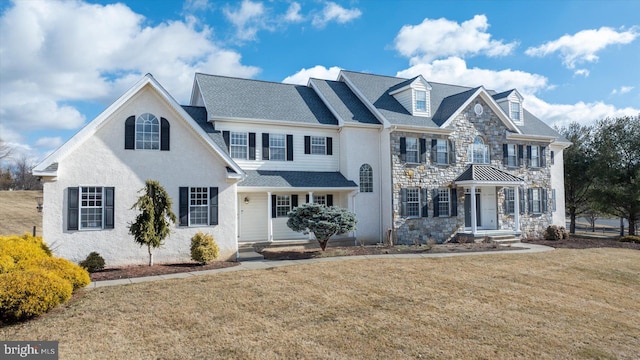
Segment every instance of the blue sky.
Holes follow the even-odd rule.
[[[66,141],[149,71],[180,103],[187,104],[195,71],[273,81],[305,84],[309,76],[334,80],[340,68],[406,78],[421,74],[429,81],[484,87],[500,91],[517,88],[525,97],[525,107],[550,125],[565,125],[572,121],[590,124],[600,118],[640,114],[640,1],[322,1],[265,0],[223,1],[206,0],[109,2],[105,1],[52,1],[27,0],[0,3],[0,138],[36,161]]]

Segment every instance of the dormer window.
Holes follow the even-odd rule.
[[[511,102],[510,105],[510,115],[511,119],[517,122],[521,122],[521,104],[518,102]]]
[[[415,95],[415,111],[420,112],[426,112],[427,110],[427,96],[426,91],[420,90],[416,90],[414,91]]]

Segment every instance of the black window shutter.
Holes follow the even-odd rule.
[[[160,147],[161,151],[169,151],[170,149],[170,125],[167,119],[163,118],[161,118],[160,140]]]
[[[286,136],[286,160],[289,161],[293,161],[294,159],[294,154],[293,139],[293,135],[289,134],[287,135]]]
[[[230,132],[228,131],[223,131],[222,134],[223,134],[223,138],[228,150],[230,149]]]
[[[305,136],[304,139],[304,153],[307,154],[311,154],[311,137],[309,136]]]
[[[433,194],[432,196],[434,208],[434,217],[439,217],[439,200],[438,189],[433,189]]]
[[[179,187],[179,226],[188,226],[189,201],[189,187]]]
[[[505,168],[508,164],[508,144],[503,144],[503,166],[505,166]]]
[[[209,225],[218,225],[218,187],[210,187],[209,190]]]
[[[531,166],[531,147],[529,144],[527,147],[527,162],[526,166],[529,167]]]
[[[554,159],[555,155],[555,153],[553,150],[551,151],[550,152],[551,165],[553,165],[555,163]]]
[[[276,207],[276,199],[277,199],[276,195],[271,195],[271,214],[272,218],[276,218],[277,214]]]
[[[79,210],[79,187],[68,187],[68,203],[67,207],[68,213],[67,230],[78,230]]]
[[[291,208],[299,207],[298,206],[298,195],[296,194],[292,195],[291,196]]]
[[[401,206],[400,211],[400,216],[406,216],[407,212],[406,213],[407,203],[407,190],[406,188],[402,188],[403,189],[400,189]]]
[[[405,137],[401,137],[400,140],[400,161],[405,162],[406,162],[406,139]]]
[[[255,160],[256,158],[256,134],[254,133],[250,133],[248,134],[249,152],[249,160]]]
[[[529,188],[527,191],[528,201],[528,211],[530,214],[533,213],[533,189]]]
[[[541,189],[542,194],[541,199],[542,205],[541,207],[542,213],[546,213],[548,208],[547,204],[548,202],[548,195],[547,190],[548,189],[545,188]]]
[[[269,150],[270,142],[269,137],[269,133],[262,133],[262,159],[265,160],[269,160],[270,156]]]
[[[114,229],[114,187],[104,187],[105,195],[104,219],[104,229]]]
[[[125,144],[124,148],[127,149],[135,149],[135,116],[131,116],[126,119],[125,124]]]
[[[332,137],[327,137],[326,140],[326,154],[328,155],[332,155]]]
[[[542,146],[540,148],[540,167],[546,167],[546,147]]]
[[[431,142],[431,162],[434,164],[438,163],[437,162],[437,139],[432,139]]]
[[[457,216],[457,190],[456,188],[452,188],[450,192],[450,200],[451,216]]]
[[[326,206],[333,206],[333,196],[332,194],[328,194],[327,196],[326,194]]]
[[[518,145],[518,157],[517,166],[521,166],[525,163],[523,161],[524,155],[524,150],[523,145]]]
[[[520,214],[525,214],[525,203],[524,190],[521,186],[519,189],[518,187],[519,197],[519,206]]]
[[[309,194],[306,194],[305,197],[306,201],[304,202],[309,203],[310,199],[310,198]]]
[[[448,160],[450,165],[454,165],[455,163],[456,154],[455,153],[455,144],[452,138],[448,140],[449,150],[449,158]]]
[[[422,138],[421,137],[419,141],[420,151],[420,157],[419,162],[422,163],[426,163],[426,154],[427,148],[426,143],[426,139]]]
[[[421,216],[424,217],[428,217],[428,191],[426,188],[422,188],[421,191],[421,203],[422,207]]]

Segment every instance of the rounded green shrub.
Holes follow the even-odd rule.
[[[0,274],[0,316],[4,322],[12,322],[25,320],[44,313],[69,299],[72,294],[73,288],[70,282],[63,279],[51,272],[41,269],[29,269],[27,270],[18,270]]]
[[[544,231],[543,236],[545,240],[559,240],[563,239],[563,234],[561,230],[558,226],[554,225],[550,225],[552,226],[548,226],[546,230]]]
[[[84,261],[80,262],[79,265],[84,268],[91,273],[103,270],[105,266],[105,260],[101,257],[99,253],[95,252],[91,252]]]
[[[195,261],[205,264],[215,259],[219,256],[219,248],[217,244],[214,240],[212,235],[199,232],[193,236],[191,240],[191,258]]]
[[[26,270],[29,269],[42,269],[50,272],[71,283],[74,290],[84,287],[90,283],[90,278],[88,272],[83,268],[65,259],[59,258],[50,257],[46,258],[42,258],[32,259],[18,264],[19,267]]]

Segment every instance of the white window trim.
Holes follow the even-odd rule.
[[[406,137],[405,143],[406,145],[406,162],[409,163],[416,164],[420,163],[420,148],[419,144],[420,142],[418,138]],[[409,143],[411,140],[411,142],[415,141],[415,149],[410,149]],[[414,162],[412,158],[410,161],[410,154],[409,156],[410,151],[411,153],[415,152],[415,160]]]
[[[137,117],[134,123],[134,150],[150,150],[155,151],[160,150],[161,134],[161,123],[159,119],[154,115],[150,113],[144,113]],[[152,128],[155,127],[157,128],[157,139],[145,140],[144,136],[149,134],[152,138],[155,133],[154,131],[147,133],[144,129],[146,122],[153,122],[155,119],[155,124],[153,123],[151,124]],[[139,120],[143,128],[143,132],[139,132],[138,130]],[[142,145],[142,147],[138,147],[139,141]],[[145,147],[148,143],[152,147]],[[143,137],[143,139],[139,139],[139,135]]]
[[[540,188],[533,188],[531,192],[532,197],[531,202],[531,210],[532,214],[542,214],[543,211],[542,206],[542,189]],[[536,204],[538,208],[537,212],[536,210]],[[537,196],[537,201],[536,199]]]
[[[230,132],[230,138],[229,142],[230,144],[229,148],[229,152],[233,159],[236,159],[247,160],[248,158],[249,141],[247,132]],[[244,156],[242,157],[234,157],[234,150],[233,152],[234,147],[238,148],[243,147],[244,149]],[[234,144],[234,135],[236,135],[236,140],[238,135],[243,135],[243,136],[245,140],[245,144]]]
[[[517,191],[517,189],[511,188],[505,188],[505,202],[507,203],[507,207],[505,211],[507,215],[513,215],[515,212],[515,191]],[[511,194],[511,196],[508,195]]]
[[[438,188],[438,213],[439,211],[438,217],[450,217],[451,215],[451,189],[447,188]],[[443,214],[441,210],[442,210],[442,203],[446,201],[442,201],[442,195],[446,193],[447,199],[447,210],[446,214]]]
[[[104,230],[104,222],[105,192],[105,187],[101,186],[80,186],[78,193],[78,230],[85,231],[89,231]],[[82,210],[84,209],[100,209],[100,227],[83,227]],[[100,207],[94,206],[82,206],[83,196],[83,190],[91,188],[100,189]]]
[[[421,193],[420,188],[406,188],[406,212],[405,217],[416,218],[420,217],[421,213]],[[410,204],[416,204],[416,210],[415,214],[411,214]],[[411,196],[412,201],[410,201],[410,191],[411,193],[415,192],[415,201]]]
[[[510,167],[517,167],[518,159],[517,149],[517,145],[515,144],[507,144],[507,166]],[[510,155],[510,150],[513,149],[513,156]],[[513,164],[511,164],[511,159],[513,159]]]
[[[310,154],[313,155],[326,155],[327,153],[327,138],[322,136],[310,136]],[[322,152],[315,152],[313,148],[317,149],[322,148]],[[323,144],[318,144],[321,142]],[[315,143],[314,145],[314,141],[315,139]]]
[[[189,187],[188,197],[189,197],[188,209],[187,213],[188,219],[188,226],[193,227],[208,226],[210,221],[209,216],[210,216],[209,209],[209,198],[210,196],[209,191],[209,187]],[[197,208],[205,208],[206,218],[206,222],[203,224],[192,224],[192,218],[191,214],[192,208]],[[205,197],[203,199],[205,204],[200,204],[192,205],[192,201],[191,196],[192,192],[197,192],[197,189],[204,189],[204,193]],[[202,191],[199,192],[202,193]]]
[[[275,203],[276,211],[276,218],[280,218],[287,217],[289,212],[291,211],[291,195],[276,195],[276,205]],[[280,210],[286,208],[287,210],[285,214],[284,215],[280,215]],[[286,200],[286,204],[284,204],[284,200]]]
[[[427,103],[428,97],[427,91],[425,90],[414,89],[413,91],[414,97],[414,111],[416,112],[425,113],[428,111],[428,107]],[[419,100],[419,94],[424,94],[424,108],[419,108],[418,106]]]
[[[449,140],[445,139],[437,139],[436,146],[436,164],[441,165],[445,165],[449,164]],[[444,156],[444,162],[439,161],[442,153]],[[442,152],[441,149],[445,149]]]
[[[516,101],[510,101],[509,104],[509,116],[514,122],[518,123],[522,123],[523,112],[522,105],[520,102]],[[518,106],[518,112],[514,111],[514,106]],[[514,117],[514,113],[518,115],[518,118]]]
[[[360,193],[373,193],[373,170],[370,164],[363,164],[360,168]]]
[[[286,153],[286,135],[284,134],[269,134],[269,160],[274,161],[286,161],[287,154]],[[274,153],[273,149],[282,149],[282,157],[281,159],[277,159],[273,157]],[[276,146],[272,143],[276,138],[280,139],[281,137],[282,141],[282,146]]]
[[[541,152],[540,146],[534,145],[533,145],[529,148],[531,149],[530,160],[531,160],[530,167],[534,168],[538,168],[541,167],[541,156],[540,152]],[[536,162],[534,165],[534,156],[533,158],[534,149],[536,149],[536,155],[535,160],[536,158]]]

